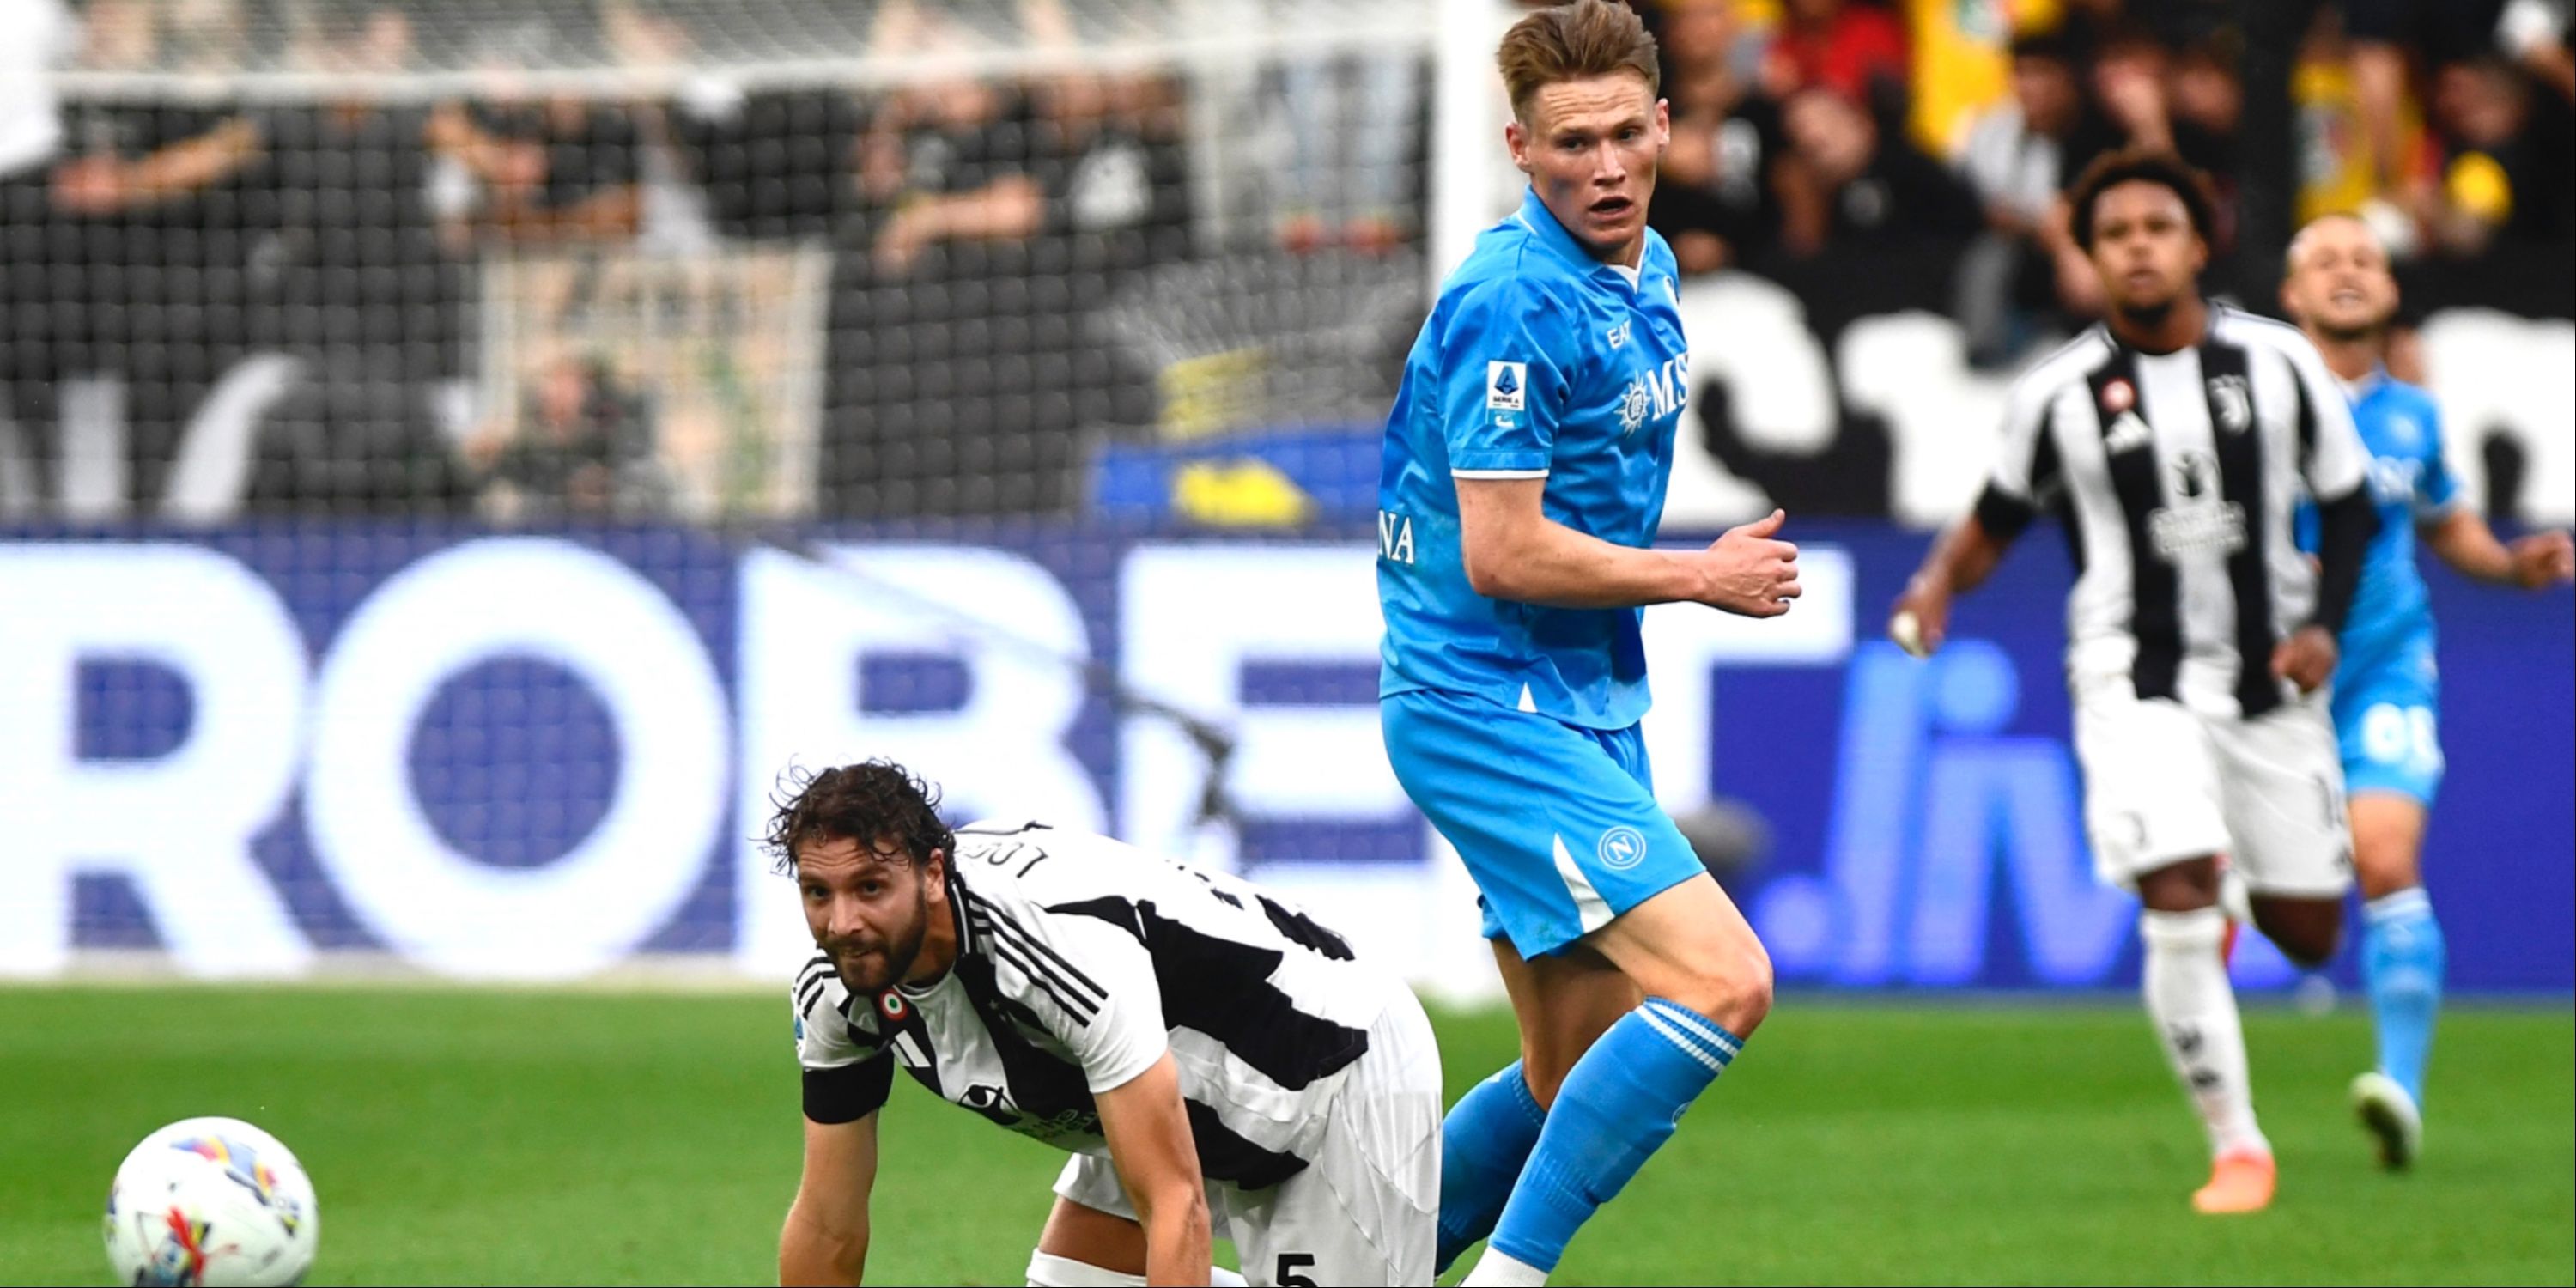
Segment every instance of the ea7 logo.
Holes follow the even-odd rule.
[[[1508,411],[1524,410],[1526,398],[1526,364],[1521,362],[1501,361],[1490,361],[1488,365],[1487,386],[1487,402],[1489,410]]]
[[[2253,419],[2249,383],[2244,375],[2226,374],[2213,377],[2207,382],[2209,399],[2213,414],[2222,428],[2230,433],[2241,433],[2252,427]]]

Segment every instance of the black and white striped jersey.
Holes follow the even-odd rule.
[[[1357,957],[1344,940],[1294,907],[1235,877],[1184,867],[1106,837],[1039,826],[978,824],[958,830],[947,888],[960,942],[956,965],[936,982],[853,997],[822,954],[807,961],[792,991],[807,1117],[822,1122],[852,1121],[884,1104],[897,1063],[932,1092],[1006,1127],[1069,1151],[1106,1154],[1093,1095],[1126,1083],[1172,1052],[1205,1177],[1255,1187],[1276,1184],[1309,1163],[1334,1094],[1368,1047],[1368,1031],[1401,982]]]
[[[2098,324],[2018,378],[2008,398],[2002,455],[1976,508],[1979,520],[2007,541],[2044,510],[2058,514],[2066,530],[2079,574],[2067,606],[2068,674],[2076,684],[2128,677],[2140,698],[2173,698],[2210,715],[2253,717],[2283,704],[2294,692],[2269,672],[2271,650],[2316,611],[2317,573],[2295,544],[2293,512],[2303,493],[2331,502],[2364,486],[2368,459],[2343,394],[2308,341],[2293,327],[2215,304],[2201,344],[2163,355],[2128,348]]]

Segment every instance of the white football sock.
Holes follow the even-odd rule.
[[[1489,1245],[1470,1272],[1461,1282],[1461,1288],[1537,1288],[1547,1283],[1547,1272],[1495,1250]]]
[[[2208,1129],[2213,1155],[2249,1149],[2269,1153],[2270,1146],[2255,1122],[2240,1015],[2219,949],[2225,932],[2225,917],[2216,907],[2187,912],[2143,911],[2140,925],[2145,947],[2142,991],[2147,1011],[2176,1073],[2191,1096]]]
[[[1244,1276],[1237,1272],[1222,1266],[1212,1266],[1210,1272],[1210,1288],[1248,1288],[1248,1281]]]

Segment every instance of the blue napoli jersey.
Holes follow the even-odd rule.
[[[2458,501],[2458,487],[2445,462],[2438,408],[2427,392],[2377,371],[2351,390],[2355,423],[2371,456],[2368,481],[2381,525],[2366,551],[2361,579],[2342,637],[2347,661],[2363,664],[2385,657],[2411,638],[2432,633],[2429,596],[2415,559],[2417,525],[2443,517]],[[2317,547],[2314,506],[2303,503],[2298,518],[2301,549],[2311,551]]]
[[[1380,488],[1378,583],[1384,619],[1381,696],[1426,689],[1463,693],[1591,729],[1621,729],[1640,721],[1649,705],[1639,608],[1567,609],[1491,599],[1476,593],[1463,570],[1456,479],[1544,478],[1544,515],[1579,532],[1629,547],[1650,546],[1661,519],[1677,425],[1687,399],[1687,349],[1677,309],[1677,267],[1663,238],[1649,230],[1635,274],[1593,259],[1532,192],[1516,214],[1480,234],[1472,252],[1446,282],[1409,355],[1385,433]]]

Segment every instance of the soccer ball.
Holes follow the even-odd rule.
[[[299,1283],[314,1261],[318,1232],[314,1192],[304,1169],[282,1143],[252,1124],[229,1118],[203,1117],[178,1121],[151,1134],[131,1151],[117,1171],[108,1199],[104,1227],[106,1251],[117,1281],[129,1285],[236,1285],[258,1288]]]

